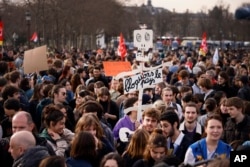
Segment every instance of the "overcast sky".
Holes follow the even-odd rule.
[[[234,13],[237,8],[241,6],[242,3],[250,2],[249,0],[151,0],[153,6],[158,7],[162,7],[167,9],[171,11],[173,11],[174,8],[176,12],[185,12],[188,8],[190,12],[198,12],[202,9],[206,11],[213,8],[216,4],[218,6],[221,4],[230,5],[230,12],[232,12]],[[147,0],[130,0],[131,4],[132,3],[136,3],[139,5],[143,4],[141,3],[147,4]],[[125,0],[125,1],[129,1],[129,0]]]

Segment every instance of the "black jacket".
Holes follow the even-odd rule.
[[[29,149],[22,155],[17,159],[14,162],[12,167],[35,167],[39,166],[40,163],[44,158],[49,157],[49,154],[46,147],[40,146],[36,146]]]
[[[9,146],[9,144],[10,138],[4,138],[0,139],[0,160],[1,166],[6,167],[12,167],[13,162],[13,158],[12,158],[10,153],[8,152]],[[47,152],[51,155],[55,155],[55,153],[50,145],[48,144],[46,139],[34,134],[34,136],[36,140],[36,145],[41,146],[42,146],[47,149]]]
[[[142,156],[140,157],[131,157],[131,155],[129,155],[129,154],[125,152],[122,157],[125,163],[125,166],[128,167],[132,167],[133,165],[134,163],[135,165],[135,162],[143,158]]]
[[[236,140],[240,140],[245,141],[250,139],[249,137],[250,131],[250,117],[247,115],[246,114],[244,118],[240,123],[236,124],[235,119],[229,118],[228,119],[225,125],[223,133],[222,138],[223,141],[229,144],[234,141]]]
[[[141,159],[135,162],[133,166],[131,167],[153,167],[155,164],[155,160],[151,158],[149,160]]]

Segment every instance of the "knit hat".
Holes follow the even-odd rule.
[[[161,114],[160,121],[167,121],[172,125],[175,123],[173,122],[178,122],[179,124],[179,119],[177,113],[176,113],[172,111],[168,111],[164,112]]]

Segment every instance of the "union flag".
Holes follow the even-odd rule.
[[[122,33],[120,33],[120,36],[118,50],[118,55],[122,57],[121,58],[123,61],[127,53],[127,51],[124,38]]]
[[[37,42],[38,41],[38,37],[37,32],[34,32],[30,40],[30,41]]]
[[[4,45],[3,44],[3,23],[0,17],[0,46]]]
[[[207,44],[207,37],[206,32],[204,32],[202,37],[202,41],[200,46],[199,55],[207,56],[206,55],[208,51]]]

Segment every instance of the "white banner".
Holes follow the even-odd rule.
[[[154,70],[148,71],[131,76],[127,77],[125,77],[123,82],[124,88],[124,92],[125,94],[131,92],[138,90],[142,88],[145,88],[149,86],[154,85],[163,81],[162,74],[162,68],[158,69],[156,69]]]

